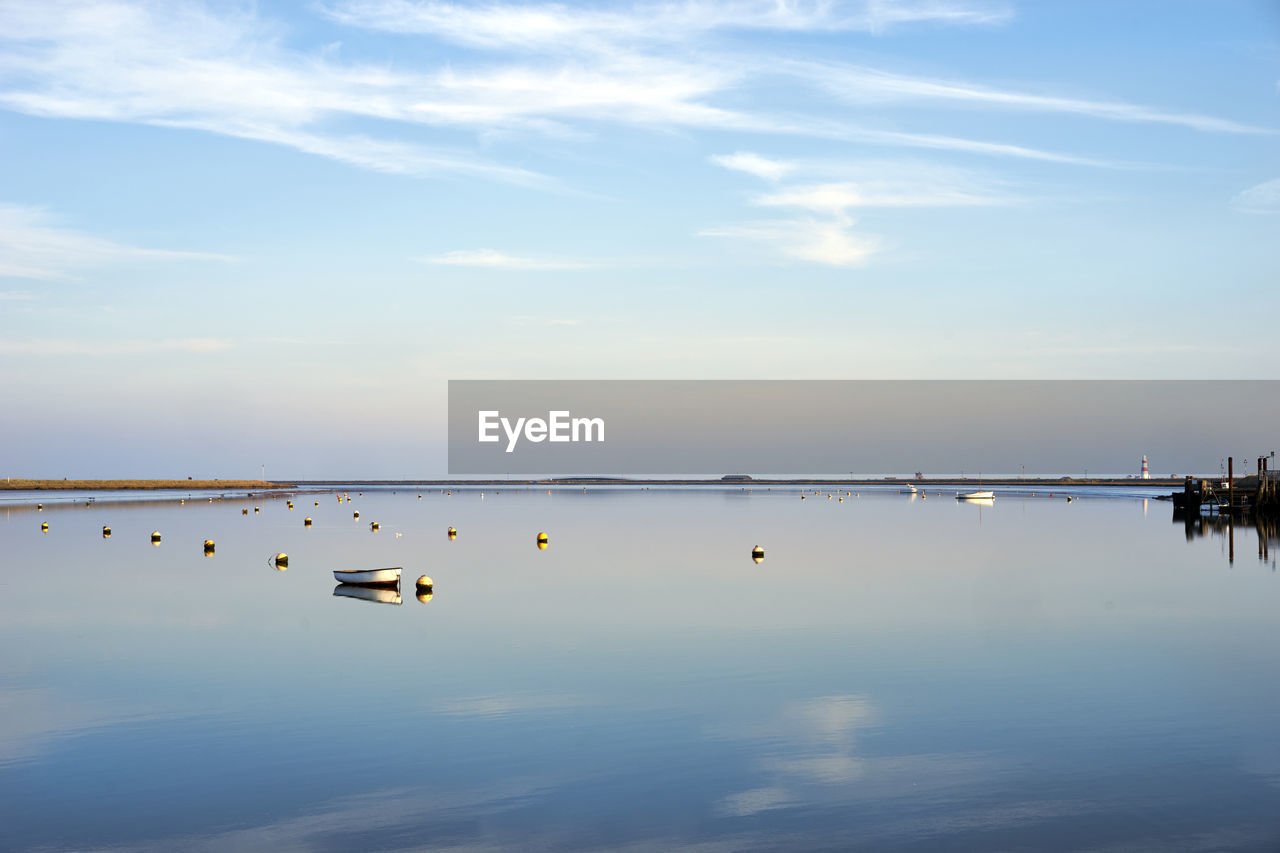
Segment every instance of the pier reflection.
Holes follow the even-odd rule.
[[[1230,514],[1193,512],[1175,506],[1172,516],[1172,523],[1183,525],[1186,541],[1191,542],[1201,538],[1222,536],[1226,541],[1228,561],[1234,564],[1237,527],[1242,534],[1251,529],[1256,537],[1258,560],[1262,563],[1269,563],[1276,569],[1276,551],[1280,543],[1280,525],[1275,518],[1256,514],[1251,517],[1234,517]]]

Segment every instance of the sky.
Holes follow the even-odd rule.
[[[1124,379],[1276,378],[1280,341],[1280,6],[1272,2],[998,2],[947,0],[832,2],[725,0],[610,4],[332,0],[303,3],[0,2],[0,475],[41,477],[198,476],[403,477],[444,473],[447,379],[919,378]]]

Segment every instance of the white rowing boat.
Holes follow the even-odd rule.
[[[968,493],[959,493],[955,496],[957,500],[994,500],[994,491],[976,491]]]
[[[401,567],[363,570],[337,570],[333,572],[335,579],[341,583],[368,586],[382,586],[399,585],[402,569]]]

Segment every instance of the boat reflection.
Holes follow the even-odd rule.
[[[335,586],[333,596],[352,598],[377,603],[398,605],[402,604],[402,597],[399,588],[375,587],[340,583]]]

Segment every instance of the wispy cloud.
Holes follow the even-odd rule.
[[[892,184],[860,184],[849,182],[835,182],[792,187],[756,197],[752,203],[762,206],[783,207],[796,207],[817,212],[836,213],[859,207],[922,207],[987,206],[1007,203],[1007,199],[992,195],[986,195],[952,187],[896,186]]]
[[[1218,117],[1164,110],[1127,102],[1067,97],[996,88],[970,82],[910,76],[862,66],[794,61],[779,65],[779,72],[796,74],[808,82],[826,89],[840,98],[861,103],[877,103],[906,100],[924,100],[967,103],[986,107],[1072,114],[1117,121],[1157,123],[1181,126],[1204,132],[1247,134],[1274,134],[1278,131]]]
[[[224,351],[234,346],[232,341],[215,338],[193,337],[150,340],[139,339],[99,341],[55,338],[18,340],[0,340],[0,354],[15,355],[63,356],[67,355],[112,356],[169,353],[187,353],[206,354]]]
[[[1231,204],[1237,210],[1250,213],[1280,213],[1280,179],[1273,179],[1256,185],[1242,191],[1233,197]]]
[[[725,168],[747,173],[766,180],[774,182],[779,181],[795,169],[795,164],[784,161],[766,158],[750,152],[739,152],[729,155],[715,155],[711,157],[710,161]]]
[[[44,209],[20,205],[0,204],[0,277],[46,280],[70,279],[83,271],[130,261],[232,261],[230,256],[210,253],[141,248],[123,245],[98,237],[58,226]]]
[[[792,208],[804,213],[793,219],[706,228],[699,232],[702,236],[738,238],[770,246],[784,255],[801,260],[837,267],[862,267],[884,244],[876,235],[857,232],[850,211],[861,208],[921,208],[991,206],[1015,203],[1019,200],[1002,185],[964,170],[910,162],[873,161],[864,163],[789,162],[785,173],[835,174],[840,180],[782,186],[772,192],[751,196],[750,203],[757,207]],[[776,162],[756,155],[744,155],[764,163]]]
[[[942,0],[868,0],[834,3],[829,0],[690,0],[683,2],[638,3],[611,9],[585,8],[560,3],[475,5],[413,0],[341,0],[321,6],[330,18],[347,25],[394,32],[427,35],[450,42],[483,48],[537,50],[559,49],[568,44],[601,49],[629,43],[688,40],[714,30],[765,30],[819,32],[883,32],[907,24],[1000,25],[1013,17],[1009,4]]]
[[[436,256],[422,259],[433,264],[511,270],[542,271],[555,271],[576,270],[592,268],[595,264],[559,259],[550,259],[515,256],[489,249],[455,250]]]
[[[786,256],[800,260],[836,267],[862,267],[880,247],[880,238],[854,233],[855,220],[842,215],[829,220],[805,219],[759,222],[737,225],[707,228],[698,232],[700,236],[732,238],[769,246]]]
[[[554,181],[532,169],[496,161],[446,132],[464,128],[487,138],[499,132],[533,133],[559,139],[591,140],[598,122],[657,129],[677,127],[795,136],[1079,165],[1109,165],[1105,160],[998,140],[970,139],[941,131],[868,126],[846,109],[835,120],[827,107],[787,116],[748,94],[763,80],[801,85],[805,95],[872,101],[930,98],[983,105],[1074,112],[1106,119],[1160,121],[1225,132],[1255,131],[1232,121],[1171,113],[1134,105],[1009,92],[973,84],[915,78],[864,67],[818,64],[786,56],[739,56],[732,47],[734,37],[751,30],[803,33],[880,32],[908,24],[998,26],[1012,16],[1008,4],[954,0],[913,0],[831,3],[824,0],[692,0],[597,9],[555,4],[459,4],[397,0],[353,0],[322,5],[323,14],[344,25],[411,34],[447,43],[463,53],[433,67],[343,60],[340,49],[301,51],[287,47],[285,31],[248,8],[213,10],[196,2],[132,3],[121,0],[20,4],[7,9],[0,39],[0,107],[38,116],[120,121],[198,130],[279,145],[371,170],[413,176],[460,175],[545,187]],[[776,181],[782,167],[729,154],[724,164]],[[351,131],[353,120],[375,130]]]

